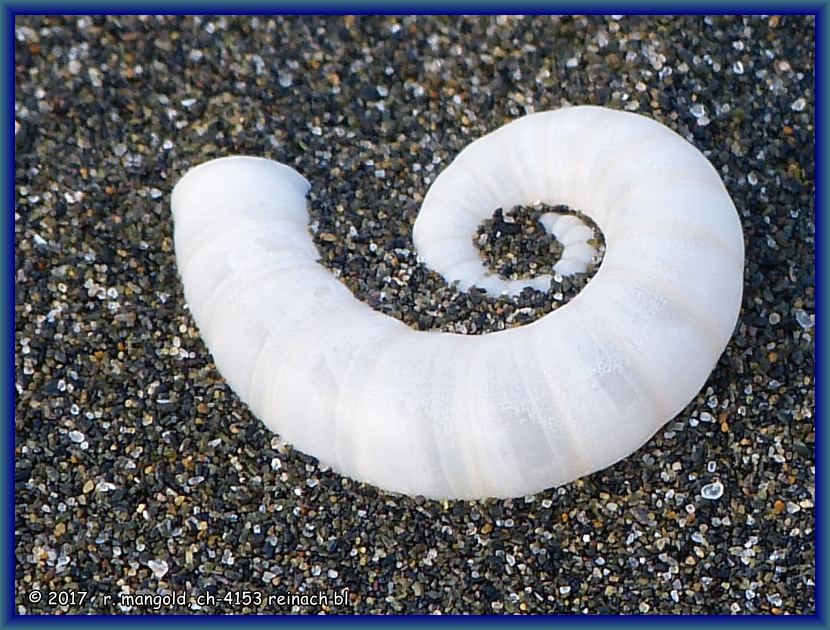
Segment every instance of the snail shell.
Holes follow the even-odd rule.
[[[643,116],[596,107],[573,107],[525,116],[468,145],[437,178],[425,197],[412,234],[422,261],[462,288],[484,283],[490,293],[514,293],[534,280],[509,281],[489,276],[471,240],[476,227],[495,210],[539,201],[581,209],[605,233],[606,255],[596,275],[572,301],[529,325],[477,336],[417,331],[357,300],[348,289],[321,266],[307,227],[307,181],[289,166],[259,158],[233,157],[210,161],[187,172],[172,195],[177,263],[190,309],[217,366],[235,392],[270,429],[339,472],[390,491],[436,498],[509,497],[527,495],[601,469],[634,452],[691,400],[702,387],[733,332],[741,302],[744,250],[737,212],[715,169],[698,150],[666,127]],[[583,270],[591,252],[575,249],[556,273]],[[584,242],[588,234],[573,232],[572,243]],[[580,226],[562,226],[561,238]]]

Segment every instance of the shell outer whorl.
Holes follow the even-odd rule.
[[[528,115],[469,144],[430,186],[415,223],[412,237],[424,264],[463,287],[480,281],[483,264],[471,240],[476,226],[497,208],[541,202],[578,208],[598,224],[606,237],[605,259],[596,275],[572,301],[529,325],[477,336],[417,331],[359,301],[322,265],[308,231],[307,181],[291,167],[265,159],[239,156],[211,161],[191,169],[176,185],[172,197],[176,259],[191,312],[220,372],[257,417],[300,450],[320,459],[341,473],[390,491],[436,498],[512,497],[531,494],[607,467],[640,447],[699,392],[730,338],[738,316],[743,284],[743,240],[737,212],[715,169],[697,149],[664,126],[643,116],[592,106],[580,106]]]

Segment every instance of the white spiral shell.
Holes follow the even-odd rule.
[[[498,209],[540,201],[579,209],[596,222],[606,237],[606,255],[596,275],[572,301],[529,325],[477,336],[418,331],[363,304],[321,264],[307,228],[307,180],[285,165],[258,158],[234,157],[215,160],[192,169],[176,186],[172,196],[176,255],[188,304],[219,370],[254,414],[293,445],[344,474],[391,491],[437,498],[511,497],[530,494],[604,468],[636,450],[698,393],[732,334],[741,302],[744,252],[738,213],[716,171],[698,150],[663,125],[640,115],[585,105],[525,116],[470,144],[434,182],[426,196],[414,228],[415,247],[426,264],[463,288],[486,281],[491,292],[515,292],[518,286],[486,275],[471,238],[478,224]]]

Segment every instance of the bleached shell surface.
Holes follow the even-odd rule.
[[[566,204],[590,216],[605,234],[606,253],[598,273],[571,302],[527,326],[476,336],[416,331],[362,303],[321,264],[307,228],[307,181],[290,167],[261,158],[233,157],[211,161],[190,170],[173,191],[176,255],[187,301],[216,364],[233,389],[272,430],[341,473],[392,491],[438,498],[505,497],[527,495],[603,468],[635,451],[697,395],[733,332],[741,302],[744,250],[738,214],[715,169],[698,150],[664,126],[643,116],[595,107],[574,107],[525,116],[470,144],[434,182],[425,198],[412,234],[421,259],[447,279],[468,287],[484,278],[484,268],[471,239],[477,225],[497,209],[533,203]]]

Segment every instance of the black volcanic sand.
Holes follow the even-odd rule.
[[[813,614],[815,607],[814,485],[814,21],[811,17],[564,18],[539,17],[281,18],[31,17],[16,21],[16,606],[19,613],[285,612]],[[436,502],[393,495],[339,476],[286,445],[253,417],[215,369],[184,302],[173,252],[169,192],[189,166],[234,152],[261,155],[292,164],[312,182],[312,230],[323,260],[361,299],[415,327],[478,333],[532,321],[552,309],[550,294],[528,291],[515,300],[460,293],[417,262],[410,232],[422,198],[435,177],[468,142],[528,112],[586,103],[640,112],[669,126],[704,152],[719,171],[740,213],[746,243],[745,294],[737,331],[701,393],[640,450],[611,468],[532,497],[472,502]],[[120,594],[161,595],[176,592],[192,597],[211,592],[218,601],[130,605]],[[270,595],[322,592],[330,595],[329,603],[264,601]],[[48,592],[87,591],[84,601],[53,602]],[[348,603],[337,605],[330,594],[349,589]],[[515,258],[534,250],[532,233]]]

